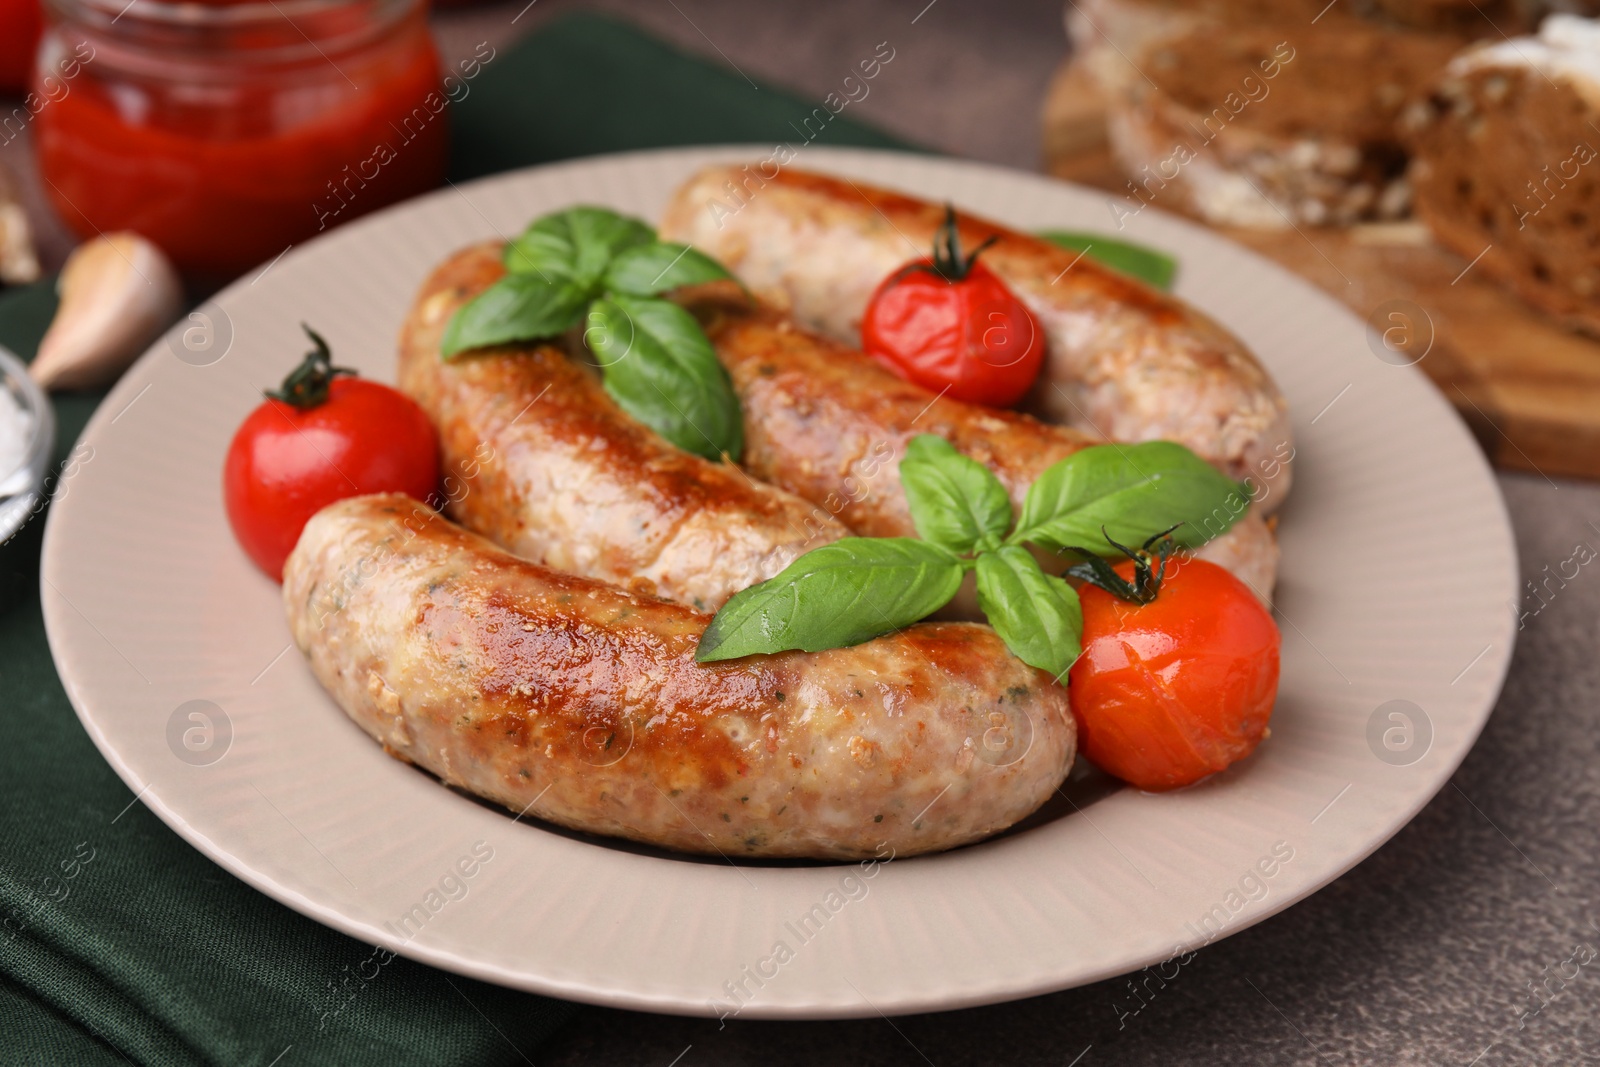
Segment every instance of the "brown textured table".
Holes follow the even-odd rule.
[[[1138,999],[1123,979],[1007,1005],[934,1015],[831,1023],[716,1022],[587,1009],[533,1058],[541,1065],[906,1064],[1146,1065],[1437,1064],[1483,1067],[1600,1062],[1600,959],[1581,968],[1564,961],[1600,953],[1600,908],[1591,897],[1600,875],[1596,828],[1600,816],[1600,568],[1584,567],[1543,605],[1530,598],[1507,688],[1484,735],[1450,785],[1396,838],[1332,886],[1274,918],[1207,948],[1164,989],[1152,981]],[[684,48],[820,99],[862,44],[891,38],[899,51],[893,78],[879,80],[858,114],[897,134],[960,155],[1031,169],[1039,165],[1038,106],[1065,47],[1056,0],[808,0],[639,0],[513,1],[437,17],[440,42],[449,56],[469,54],[478,41],[504,42],[560,11],[594,7],[627,17]],[[1531,578],[1569,558],[1580,541],[1600,551],[1600,487],[1530,474],[1500,475],[1517,530],[1523,573]],[[69,242],[40,207],[47,263],[57,264]],[[27,145],[19,141],[0,151],[0,159],[27,172]],[[1530,1000],[1532,985],[1551,990]]]

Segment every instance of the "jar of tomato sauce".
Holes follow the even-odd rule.
[[[236,275],[331,226],[438,185],[444,176],[448,136],[439,60],[426,26],[426,0],[246,0],[242,2],[139,0],[47,0],[48,25],[35,70],[36,93],[43,102],[34,121],[45,188],[68,223],[82,236],[130,228],[152,240],[188,271]]]

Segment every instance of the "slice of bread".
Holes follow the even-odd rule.
[[[1158,40],[1176,37],[1201,27],[1246,27],[1267,22],[1297,22],[1309,25],[1327,5],[1327,0],[1069,0],[1066,10],[1066,28],[1076,57],[1089,67],[1102,90],[1115,95],[1142,79],[1131,58]]]
[[[1558,14],[1545,20],[1538,35],[1477,47],[1456,58],[1437,80],[1427,100],[1409,109],[1402,125],[1416,156],[1410,169],[1417,211],[1439,240],[1535,306],[1572,327],[1600,336],[1600,21]]]
[[[1464,42],[1450,35],[1413,33],[1332,14],[1315,23],[1275,21],[1221,28],[1202,19],[1173,34],[1148,33],[1126,60],[1134,73],[1108,92],[1108,131],[1113,150],[1130,177],[1126,198],[1133,212],[1146,202],[1186,211],[1214,224],[1266,228],[1306,225],[1343,225],[1402,217],[1409,207],[1404,151],[1393,125],[1405,104],[1432,80]]]
[[[1367,14],[1388,19],[1405,26],[1423,29],[1443,30],[1491,40],[1502,39],[1505,34],[1530,32],[1548,15],[1562,13],[1590,16],[1600,14],[1600,0],[1361,0],[1367,7]]]
[[[1525,33],[1534,26],[1548,5],[1540,0],[1371,0],[1371,13],[1387,18],[1401,25],[1421,29],[1449,31],[1472,37],[1499,37],[1503,34]]]
[[[1499,39],[1506,35],[1530,32],[1544,16],[1554,13],[1600,14],[1600,0],[1070,0],[1065,11],[1068,34],[1080,56],[1109,41],[1114,49],[1130,52],[1157,36],[1169,36],[1203,23],[1221,27],[1252,26],[1269,22],[1289,28],[1319,25],[1325,21],[1364,20],[1388,26],[1449,33],[1466,38]]]

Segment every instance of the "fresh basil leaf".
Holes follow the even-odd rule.
[[[643,222],[602,208],[578,207],[567,212],[576,255],[579,279],[600,279],[613,257],[628,248],[653,242],[656,236],[654,228]]]
[[[503,261],[509,271],[545,274],[550,281],[558,275],[572,279],[583,288],[590,289],[599,282],[612,258],[624,249],[654,241],[655,231],[645,223],[600,207],[578,206],[544,216],[534,221],[503,253]]]
[[[1017,545],[1009,545],[978,555],[976,569],[978,603],[990,623],[1009,648],[1023,662],[1052,674],[1059,681],[1081,652],[1082,612],[1077,594],[1063,579],[1045,574],[1031,552]]]
[[[515,341],[554,337],[578,323],[586,300],[585,292],[566,279],[547,281],[533,274],[508,274],[455,313],[445,330],[441,342],[441,356],[448,360],[462,351]]]
[[[808,552],[771,579],[738,593],[719,611],[699,642],[696,661],[707,662],[796,649],[816,651],[853,645],[912,624],[948,603],[960,586],[965,568],[954,555],[928,542],[907,538],[846,538]]]
[[[724,454],[740,456],[743,446],[741,409],[728,376],[696,320],[687,311],[665,300],[620,295],[592,303],[583,336],[602,366],[606,390],[625,411],[682,449],[714,460]]]
[[[960,453],[943,438],[930,434],[920,434],[910,440],[898,469],[914,524],[921,538],[960,554],[979,548],[995,547],[1011,525],[1012,509],[1008,493],[988,467]]]
[[[1052,243],[1069,250],[1081,252],[1105,266],[1134,277],[1158,289],[1169,290],[1176,274],[1178,264],[1174,258],[1156,250],[1096,234],[1061,231],[1041,231],[1038,236]]]
[[[1246,512],[1250,499],[1240,486],[1181,445],[1163,440],[1125,445],[1111,444],[1086,447],[1048,468],[1029,489],[1011,543],[1029,541],[1057,551],[1069,546],[1084,546],[1106,555],[1118,554],[1106,541],[1106,534],[1124,544],[1137,545],[1156,532],[1181,523],[1172,535],[1177,544],[1193,548],[1223,533]]]
[[[559,279],[575,280],[577,272],[576,257],[569,232],[564,224],[557,229],[549,227],[543,228],[536,222],[517,238],[507,243],[501,257],[503,266],[511,273],[536,275],[548,281]]]
[[[606,270],[604,281],[607,288],[616,293],[651,296],[685,286],[731,278],[730,273],[714,260],[688,246],[676,243],[656,241],[627,248],[613,257]]]

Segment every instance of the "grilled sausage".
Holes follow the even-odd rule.
[[[990,628],[966,623],[923,623],[848,649],[755,657],[701,666],[692,657],[710,617],[693,609],[555,571],[512,556],[403,495],[377,495],[338,502],[313,516],[285,567],[283,595],[291,630],[318,679],[356,723],[392,752],[479,796],[560,825],[685,851],[738,856],[854,858],[933,851],[981,839],[1026,817],[1061,784],[1074,756],[1075,731],[1064,687],[1013,657]]]
[[[1046,242],[971,216],[961,218],[961,244],[970,250],[992,235],[1000,240],[983,254],[984,261],[1036,315],[1047,336],[1047,364],[1026,405],[1048,419],[1117,441],[1171,440],[1184,444],[1233,477],[1263,483],[1256,497],[1262,511],[1273,510],[1288,490],[1293,446],[1286,405],[1271,378],[1241,342],[1217,323],[1173,297]],[[661,232],[718,259],[758,293],[778,293],[800,322],[847,343],[859,344],[861,319],[875,287],[899,265],[930,252],[944,207],[854,182],[784,168],[769,177],[756,169],[719,166],[704,170],[681,187],[667,209]]]
[[[937,434],[996,474],[1019,511],[1028,488],[1047,467],[1099,439],[1070,428],[1048,424],[1024,414],[950,400],[901,379],[859,352],[795,326],[789,316],[749,302],[725,283],[683,293],[684,302],[703,324],[739,395],[744,416],[746,448],[741,464],[754,476],[815,503],[863,536],[916,536],[897,470],[908,440],[920,433]],[[1275,580],[1279,549],[1271,532],[1253,508],[1225,533],[1200,548],[1196,554],[1228,568],[1268,600]],[[1195,516],[1194,522],[1221,529],[1233,515]]]
[[[676,448],[623,412],[606,393],[596,373],[552,344],[513,345],[471,353],[446,363],[439,358],[439,338],[453,313],[503,275],[498,246],[484,245],[464,250],[445,261],[424,284],[401,332],[399,386],[427,412],[440,434],[448,511],[453,517],[517,554],[566,572],[607,580],[714,612],[735,592],[775,575],[803,552],[847,534],[842,524],[786,492],[754,481],[732,465],[709,462]]]

